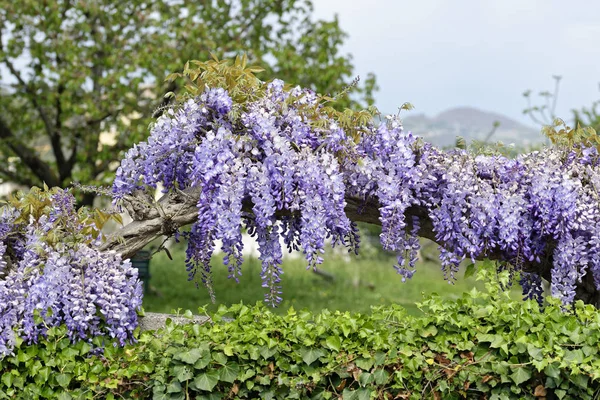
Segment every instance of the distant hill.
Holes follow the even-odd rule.
[[[443,112],[431,118],[423,114],[406,114],[402,121],[404,128],[411,131],[415,134],[421,136],[427,141],[439,146],[448,146],[454,144],[457,136],[462,136],[466,141],[477,140],[484,140],[493,127],[494,122],[498,120],[500,124],[489,142],[496,142],[500,141],[506,144],[514,143],[521,146],[544,142],[544,138],[540,129],[529,127],[500,114],[469,107],[456,107]]]

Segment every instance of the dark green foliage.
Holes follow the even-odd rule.
[[[432,296],[419,305],[425,316],[412,318],[400,307],[374,308],[370,315],[323,311],[317,315],[291,309],[283,316],[272,314],[264,305],[223,307],[213,317],[213,324],[179,326],[169,325],[161,331],[142,333],[136,345],[120,348],[107,344],[104,357],[88,357],[89,345],[82,343],[71,345],[59,329],[52,329],[47,339],[33,346],[18,345],[15,356],[1,360],[0,398],[134,398],[179,399],[262,398],[367,399],[372,398],[435,399],[533,399],[537,397],[591,399],[599,393],[600,363],[600,315],[597,310],[580,302],[566,312],[556,303],[548,304],[542,313],[535,302],[512,301],[506,294],[494,289],[495,284],[488,284],[488,294],[473,290],[454,303]]]

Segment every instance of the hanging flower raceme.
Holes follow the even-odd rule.
[[[137,312],[142,302],[142,286],[137,277],[137,270],[115,253],[100,252],[95,246],[100,240],[100,236],[94,236],[91,223],[74,210],[75,199],[68,191],[54,189],[49,193],[33,189],[28,196],[37,198],[28,204],[27,195],[22,202],[26,207],[5,206],[0,211],[0,357],[11,353],[17,337],[31,343],[46,335],[49,328],[65,324],[71,341],[84,340],[91,342],[94,337],[101,336],[115,338],[122,346],[133,340],[133,332],[137,326]],[[23,214],[41,204],[40,208],[27,215]],[[45,203],[50,206],[46,211]]]
[[[267,288],[266,301],[274,305],[281,300],[281,239],[288,249],[303,251],[310,268],[320,264],[327,241],[357,248],[359,241],[355,225],[345,216],[346,199],[378,205],[382,228],[381,241],[384,249],[398,253],[397,271],[405,280],[413,275],[419,247],[418,235],[424,221],[431,225],[440,249],[442,267],[448,280],[454,281],[460,262],[493,255],[519,271],[527,264],[538,262],[553,248],[552,292],[566,303],[573,301],[575,284],[590,270],[600,290],[600,239],[596,228],[600,220],[598,197],[600,186],[597,151],[582,147],[576,150],[551,148],[510,159],[499,155],[473,155],[463,150],[442,151],[406,132],[397,117],[389,117],[380,125],[363,121],[353,126],[325,109],[320,97],[310,90],[299,88],[286,89],[282,81],[277,80],[259,87],[241,103],[234,102],[223,88],[207,88],[198,96],[168,111],[155,123],[149,139],[130,150],[118,171],[114,186],[116,202],[144,185],[153,187],[160,182],[166,190],[198,188],[198,219],[187,235],[189,242],[187,266],[192,278],[199,269],[201,282],[210,287],[210,261],[216,242],[220,241],[230,276],[236,278],[241,272],[242,229],[246,228],[259,242],[263,284]],[[541,292],[541,276],[524,272],[521,278],[525,294],[536,298]]]

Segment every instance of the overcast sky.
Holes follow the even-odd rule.
[[[357,74],[364,76],[370,71],[376,74],[380,88],[376,96],[378,106],[382,112],[395,112],[402,103],[411,102],[416,108],[410,113],[423,113],[432,116],[451,107],[469,106],[500,113],[530,125],[535,126],[522,112],[526,105],[522,93],[527,89],[532,89],[534,94],[554,87],[553,75],[562,75],[557,111],[558,117],[571,118],[570,109],[589,105],[600,98],[600,1],[518,0],[415,0],[411,1],[399,0],[314,0],[316,18],[330,19],[337,13],[343,30],[349,34],[344,50],[352,54]]]

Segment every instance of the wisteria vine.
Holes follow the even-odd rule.
[[[567,304],[573,301],[577,284],[587,272],[591,272],[600,291],[600,253],[598,192],[600,181],[598,153],[594,147],[571,149],[548,148],[511,159],[496,155],[472,155],[463,150],[442,151],[404,130],[398,118],[389,116],[382,124],[365,123],[358,138],[347,133],[336,119],[318,111],[324,106],[315,92],[300,88],[285,89],[283,82],[275,80],[266,85],[261,95],[243,104],[236,104],[223,88],[206,88],[202,94],[171,109],[156,121],[149,139],[129,151],[118,170],[113,189],[116,203],[136,190],[161,184],[165,191],[199,188],[198,219],[188,234],[187,267],[192,279],[199,270],[201,281],[210,288],[210,260],[217,240],[221,241],[225,264],[234,278],[241,273],[242,228],[256,237],[259,244],[263,284],[268,289],[264,300],[274,305],[281,301],[281,239],[290,250],[298,249],[304,252],[309,268],[320,264],[327,241],[357,249],[359,242],[357,227],[345,214],[346,200],[351,197],[363,202],[378,204],[382,228],[381,241],[384,249],[398,253],[397,271],[405,280],[414,274],[421,219],[414,217],[406,220],[407,209],[422,209],[433,226],[436,240],[440,245],[442,268],[448,280],[454,280],[460,261],[496,254],[516,271],[521,271],[525,263],[539,262],[548,249],[553,249],[552,294]],[[523,271],[521,281],[525,295],[539,298],[542,288],[540,275]]]
[[[102,237],[90,234],[91,222],[84,222],[75,211],[75,199],[69,192],[56,189],[41,196],[48,196],[52,207],[37,215],[28,215],[24,217],[18,207],[5,206],[0,211],[0,358],[11,353],[18,337],[28,343],[37,342],[50,328],[65,324],[70,339],[92,341],[93,337],[102,336],[114,338],[122,345],[133,340],[133,332],[137,325],[137,311],[142,305],[142,286],[129,260],[122,260],[119,254],[99,251],[96,246]],[[41,202],[36,200],[30,203],[32,208]]]

